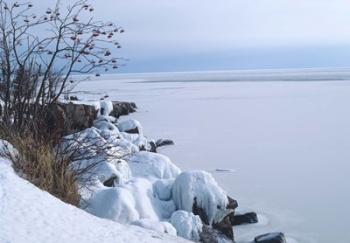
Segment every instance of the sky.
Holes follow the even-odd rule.
[[[119,41],[123,47],[117,54],[129,60],[126,66],[121,68],[121,72],[193,71],[204,70],[287,68],[330,67],[350,67],[350,0],[344,0],[91,0],[95,7],[95,16],[99,19],[110,20],[125,28],[126,32],[121,36]],[[72,1],[62,0],[63,4]]]

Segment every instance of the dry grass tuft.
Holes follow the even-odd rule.
[[[76,177],[69,168],[69,161],[58,159],[58,156],[54,149],[52,144],[42,139],[34,139],[30,133],[20,134],[10,129],[0,128],[0,137],[13,145],[17,149],[19,156],[7,156],[12,162],[17,173],[41,189],[46,191],[65,202],[73,205],[78,206],[80,201],[80,196],[78,192],[78,187],[76,182],[77,178]]]

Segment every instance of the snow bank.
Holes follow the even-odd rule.
[[[170,235],[176,236],[177,234],[177,232],[173,225],[169,223],[164,221],[163,222],[148,220],[150,219],[141,219],[139,220],[134,222],[131,224],[139,226],[143,228],[152,230],[163,233],[166,233]]]
[[[130,225],[125,226],[118,223],[98,218],[79,209],[64,203],[56,198],[47,193],[42,191],[26,181],[20,178],[15,174],[8,161],[0,159],[0,210],[1,214],[0,221],[0,242],[23,243],[41,242],[50,243],[57,243],[64,242],[77,243],[81,242],[88,243],[121,243],[138,242],[142,243],[157,242],[186,242],[184,239]]]
[[[177,166],[173,164],[169,158],[163,155],[145,151],[141,151],[132,155],[128,157],[129,165],[131,169],[133,176],[138,177],[152,178],[161,179],[172,179],[179,175],[181,171]]]
[[[203,209],[207,215],[210,225],[214,222],[219,222],[226,216],[228,212],[226,208],[228,203],[228,199],[226,194],[224,190],[219,187],[213,177],[209,173],[202,171],[190,171],[181,173],[176,179],[173,186],[172,191],[172,195],[177,209],[184,210],[188,212],[192,212],[192,209],[195,202],[196,201],[198,207]]]
[[[195,241],[199,241],[200,239],[200,233],[202,232],[202,228],[203,226],[200,217],[193,214],[185,211],[180,210],[173,213],[170,220],[171,224],[174,226],[177,231],[178,236],[180,236],[187,239]]]

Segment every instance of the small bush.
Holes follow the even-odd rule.
[[[69,169],[69,161],[57,157],[59,157],[53,148],[53,145],[43,139],[34,139],[32,133],[19,133],[8,128],[0,127],[0,137],[13,145],[18,150],[18,156],[1,155],[10,159],[13,163],[14,168],[17,173],[41,189],[46,191],[65,202],[73,205],[78,206],[80,201],[80,196],[78,192],[78,186],[76,182],[77,178],[75,174]]]

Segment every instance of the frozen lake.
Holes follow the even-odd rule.
[[[350,80],[350,70],[299,70],[219,72],[172,74],[147,74],[105,76],[103,80],[94,80],[81,83],[76,89],[82,91],[90,91],[87,97],[100,97],[107,93],[112,100],[120,100],[135,101],[139,107],[138,112],[130,116],[143,124],[145,134],[153,138],[172,138],[177,145],[159,151],[170,157],[182,170],[203,169],[212,172],[219,184],[234,198],[239,201],[240,209],[257,211],[261,217],[261,223],[256,225],[235,227],[235,234],[238,242],[247,242],[256,235],[267,232],[276,231],[284,231],[290,242],[311,243],[350,243],[349,219],[350,191]]]

